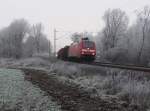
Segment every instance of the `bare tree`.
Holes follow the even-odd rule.
[[[149,33],[150,29],[149,24],[150,26],[150,7],[146,6],[145,6],[143,10],[140,12],[138,12],[137,18],[138,16],[137,23],[138,24],[140,24],[142,37],[141,48],[140,46],[138,57],[137,55],[137,60],[140,64],[142,62],[141,59],[141,58],[143,54],[143,48],[144,50],[146,36],[149,35],[146,33]]]
[[[37,53],[50,52],[50,48],[51,50],[50,46],[51,48],[50,42],[47,38],[43,31],[43,27],[41,23],[37,23],[39,24],[33,25],[33,28],[32,26],[30,34],[33,38],[34,36],[34,38],[35,43],[34,41],[36,52]]]
[[[2,56],[7,57],[11,57],[20,58],[22,56],[23,52],[22,48],[23,42],[24,39],[27,34],[29,27],[29,25],[26,20],[22,19],[18,19],[20,20],[16,20],[12,22],[9,26],[1,30],[0,33],[1,45],[2,47],[1,52]]]
[[[128,52],[128,59],[129,59],[131,63],[137,63],[137,56],[139,52],[140,43],[141,33],[139,33],[140,31],[139,30],[139,26],[136,24],[134,24],[128,28],[127,35],[126,34],[127,38],[127,43],[126,41]]]
[[[0,47],[1,56],[8,57],[12,56],[11,55],[11,43],[8,32],[8,27],[5,28],[0,31],[0,41],[1,49]]]
[[[124,35],[126,30],[127,30],[128,24],[128,18],[125,12],[120,10],[121,9],[116,9],[110,10],[110,9],[106,11],[103,17],[103,18],[105,22],[105,27],[103,31],[104,36],[103,39],[104,46],[105,50],[108,50],[110,48],[114,48],[117,44],[119,37],[120,37]]]
[[[41,23],[35,25],[33,25],[32,30],[33,37],[35,37],[35,39],[36,49],[37,53],[40,53],[40,39],[42,35],[43,31],[43,28]]]
[[[24,45],[24,56],[27,57],[32,57],[35,52],[35,38],[31,36],[29,36],[25,42]]]
[[[22,55],[23,50],[22,49],[23,41],[29,29],[29,25],[26,20],[22,19],[18,20],[16,20],[10,24],[9,28],[9,32],[8,32],[11,39],[13,50],[13,52],[12,52],[15,57],[16,58],[20,58]]]
[[[51,48],[51,44],[49,40],[47,39],[46,35],[42,34],[40,38],[39,47],[40,45],[39,50],[40,48],[40,52],[49,52]]]
[[[31,57],[34,53],[41,52],[51,52],[50,50],[50,46],[51,46],[50,42],[47,38],[45,34],[43,32],[42,24],[38,24],[31,27],[30,26],[26,20],[22,19],[18,19],[18,20],[13,21],[9,26],[0,30],[0,56],[3,57],[8,57],[21,58],[23,56],[27,56]]]

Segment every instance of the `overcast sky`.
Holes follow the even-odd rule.
[[[0,28],[2,28],[8,25],[15,19],[24,18],[29,21],[30,24],[38,23],[39,22],[43,23],[43,24],[45,28],[45,32],[50,39],[53,40],[53,29],[55,28],[59,31],[73,31],[71,32],[77,31],[81,31],[79,32],[85,31],[96,32],[100,30],[103,26],[104,25],[102,19],[102,17],[105,11],[109,8],[113,9],[114,8],[120,8],[126,12],[130,18],[131,22],[130,21],[131,24],[134,20],[135,18],[134,14],[135,15],[134,11],[142,9],[145,5],[149,5],[150,7],[150,0],[0,0],[0,13],[1,17],[0,22]],[[65,39],[65,35],[67,37],[68,33],[64,32],[58,32],[57,34],[58,38],[62,37],[63,35],[63,39],[58,40],[57,44],[58,43],[59,47],[63,46],[65,44],[69,44],[68,39]]]

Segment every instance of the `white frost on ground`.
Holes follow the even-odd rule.
[[[147,109],[150,109],[150,77],[149,73],[140,72],[136,71],[132,71],[109,68],[97,67],[98,68],[92,66],[86,65],[73,64],[66,62],[56,62],[51,69],[54,69],[50,71],[56,74],[59,80],[65,83],[74,83],[81,87],[83,89],[89,92],[93,96],[99,96],[105,99],[107,98],[108,99],[113,98],[127,101],[129,100],[131,105],[138,105],[144,111]]]
[[[57,106],[56,103],[52,102],[50,98],[51,97],[45,96],[44,92],[39,89],[38,87],[34,86],[29,82],[24,80],[23,72],[19,71],[20,70],[10,69],[0,69],[0,110],[4,110],[2,111],[9,110],[13,110],[30,111],[60,111],[60,106]]]
[[[74,83],[81,87],[83,89],[89,92],[94,96],[99,96],[105,99],[114,98],[125,100],[128,100],[133,104],[139,105],[142,109],[150,109],[150,76],[149,72],[148,74],[141,72],[131,71],[116,69],[106,68],[102,67],[98,67],[87,65],[81,65],[74,63],[59,61],[51,60],[39,57],[35,57],[31,58],[28,58],[20,60],[6,59],[0,59],[0,66],[3,67],[22,67],[29,68],[40,69],[48,71],[50,75],[54,74],[61,81],[69,84]],[[54,61],[55,62],[50,62],[50,61]]]
[[[58,75],[62,75],[75,76],[76,75],[77,76],[78,74],[79,76],[82,71],[81,72],[80,68],[78,68],[77,64],[72,65],[72,63],[59,61],[57,62],[56,63],[51,65],[50,70],[50,71],[55,72],[57,72]]]
[[[1,58],[0,61],[0,67],[4,67],[4,68],[8,67],[9,69],[9,67],[13,68],[11,67],[18,68],[29,68],[36,69],[49,70],[51,63],[49,59],[45,57],[46,58],[37,57],[34,57],[30,58],[26,58],[17,60],[15,59],[9,59]]]

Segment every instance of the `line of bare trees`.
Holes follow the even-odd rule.
[[[120,9],[110,9],[106,11],[103,17],[104,23],[105,21],[105,26],[101,32],[97,35],[97,46],[99,51],[100,49],[100,58],[101,60],[105,60],[111,62],[134,64],[139,64],[148,65],[148,64],[150,61],[150,7],[146,6],[140,11],[135,11],[135,13],[137,16],[137,17],[136,21],[129,26],[129,19],[126,13]]]
[[[17,19],[19,20],[14,20],[9,26],[4,28],[0,30],[0,57],[6,57],[10,58],[10,57],[14,58],[29,57],[33,56],[35,54],[40,53],[49,52],[50,48],[50,42],[47,38],[45,34],[43,32],[43,27],[41,23],[31,26],[26,20],[22,19]]]

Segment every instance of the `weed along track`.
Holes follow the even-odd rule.
[[[119,102],[115,101],[107,101],[103,100],[98,97],[90,97],[90,94],[78,88],[78,86],[74,85],[64,84],[57,79],[56,78],[56,77],[52,75],[53,76],[48,75],[46,72],[37,70],[27,69],[21,69],[24,71],[25,75],[25,79],[29,81],[33,84],[37,86],[42,90],[46,92],[47,95],[52,97],[54,101],[61,105],[61,109],[67,111],[133,111],[132,107],[130,107],[129,109],[128,104],[120,104]]]

